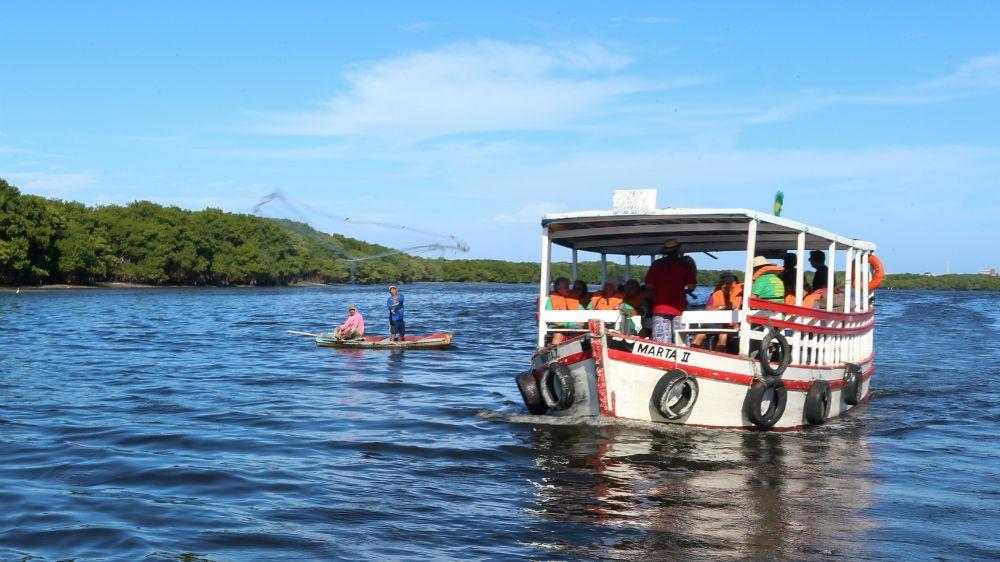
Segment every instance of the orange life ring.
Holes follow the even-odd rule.
[[[884,266],[880,259],[873,254],[868,256],[868,260],[873,274],[869,283],[869,290],[871,291],[877,288],[884,279],[885,274],[884,271]]]

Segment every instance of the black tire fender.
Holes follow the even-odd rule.
[[[842,396],[845,403],[852,406],[857,405],[863,399],[863,383],[861,373],[860,365],[852,363],[845,364],[844,384],[842,390]]]
[[[767,377],[780,377],[786,369],[790,363],[791,357],[790,346],[784,335],[773,329],[769,329],[762,338],[758,357],[762,373]],[[778,344],[780,357],[777,368],[770,363],[771,355],[768,351],[771,345],[772,341]]]
[[[828,419],[831,402],[831,392],[829,383],[824,380],[813,380],[805,397],[804,410],[804,417],[808,423],[817,425],[825,422]]]
[[[563,410],[572,406],[575,400],[575,387],[573,378],[569,368],[563,364],[552,363],[545,370],[539,380],[539,387],[543,401],[548,408],[554,410]]]
[[[655,386],[651,398],[651,405],[661,416],[669,420],[681,419],[690,413],[698,398],[699,390],[697,380],[683,370],[676,369],[667,372],[659,380]]]
[[[537,415],[544,414],[548,408],[542,398],[536,377],[533,372],[529,371],[520,374],[515,377],[516,382],[527,410],[530,414]]]
[[[748,391],[744,403],[744,413],[753,424],[761,428],[769,428],[773,426],[782,418],[787,402],[787,390],[784,384],[779,378],[764,380],[755,380]],[[770,397],[767,410],[762,412],[761,409],[764,399]]]

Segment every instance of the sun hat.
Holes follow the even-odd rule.
[[[773,265],[768,260],[768,259],[763,256],[756,256],[753,261],[753,267],[756,268],[762,266],[769,265]]]
[[[353,304],[348,307],[348,311],[353,310],[357,310],[357,309],[356,305]]]
[[[665,241],[662,247],[663,251],[669,251],[677,249],[680,247],[680,242],[676,239],[671,238]]]

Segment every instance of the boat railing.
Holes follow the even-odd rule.
[[[745,316],[746,321],[753,329],[749,331],[750,339],[760,341],[769,327],[780,332],[788,339],[792,355],[791,363],[796,365],[813,366],[836,366],[844,364],[861,362],[873,354],[874,308],[861,312],[843,313],[801,307],[752,298],[750,302],[750,309]]]
[[[622,327],[624,315],[618,310],[579,310],[575,311],[555,310],[544,310],[540,312],[539,321],[543,336],[549,332],[587,332],[589,320],[600,320],[616,331],[622,331]],[[641,328],[641,316],[631,316],[632,325],[637,328]]]

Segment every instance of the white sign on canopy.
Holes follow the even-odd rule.
[[[633,190],[616,190],[613,194],[613,211],[615,215],[636,215],[647,214],[655,210],[657,189],[635,189]]]

